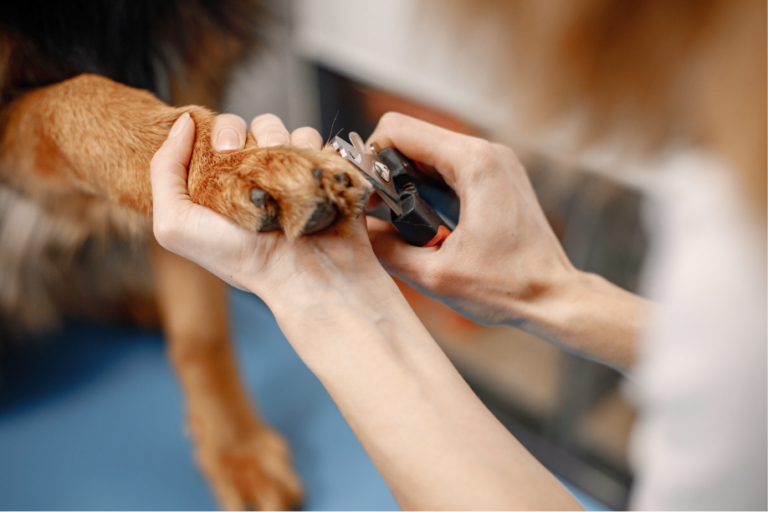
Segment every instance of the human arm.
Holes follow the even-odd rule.
[[[192,203],[186,193],[186,171],[193,128],[186,124],[169,139],[153,160],[152,173],[156,235],[161,245],[199,263],[237,287],[253,291],[267,303],[293,347],[328,390],[403,508],[438,509],[494,509],[581,508],[565,488],[525,450],[478,400],[424,328],[373,254],[362,219],[348,238],[330,232],[291,241],[279,233],[249,233],[216,213]],[[256,126],[260,132],[280,128],[268,124]],[[318,136],[307,138],[316,147],[322,142]]]
[[[424,248],[409,246],[389,224],[369,218],[369,232],[375,253],[388,271],[428,295],[437,298],[465,316],[482,323],[512,325],[568,349],[621,369],[629,369],[635,358],[635,342],[648,307],[647,301],[614,285],[597,275],[579,271],[571,264],[543,214],[524,168],[508,147],[452,132],[406,116],[394,113],[383,116],[370,139],[383,147],[396,147],[408,157],[435,168],[461,199],[461,213],[458,226],[439,247]]]

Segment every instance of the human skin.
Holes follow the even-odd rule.
[[[180,120],[150,166],[154,201],[154,225],[156,237],[163,246],[202,265],[235,286],[256,293],[267,303],[292,346],[326,387],[403,509],[579,509],[579,503],[506,429],[477,398],[427,332],[373,252],[364,220],[360,218],[349,236],[327,233],[290,240],[280,233],[252,233],[212,211],[192,203],[186,190],[186,170],[194,134],[193,122]],[[320,136],[305,129],[289,134],[275,117],[260,117],[250,125],[259,144],[284,136],[283,140],[319,148]]]
[[[389,113],[382,117],[370,139],[382,147],[396,147],[409,158],[434,168],[461,199],[461,219],[453,233],[439,247],[423,248],[408,245],[390,224],[372,218],[367,222],[374,252],[388,271],[428,295],[439,299],[463,315],[480,323],[512,325],[569,350],[622,370],[630,369],[635,359],[636,343],[649,303],[594,274],[579,271],[570,263],[542,211],[525,170],[512,150],[505,146],[449,131],[401,114]]]
[[[368,230],[374,252],[386,270],[428,295],[439,299],[463,315],[481,323],[512,325],[581,355],[627,371],[635,361],[636,341],[650,303],[596,275],[579,271],[572,266],[543,214],[525,170],[512,150],[502,145],[449,131],[401,114],[390,113],[383,116],[370,139],[382,147],[396,147],[406,155],[435,169],[458,194],[462,203],[461,220],[451,236],[440,245],[429,248],[408,245],[391,225],[373,218],[368,218]],[[303,127],[290,135],[277,117],[266,115],[254,119],[251,131],[261,137],[260,145],[266,145],[269,137],[315,148],[322,142],[317,132]],[[236,142],[245,140],[245,122],[236,116],[220,117]]]

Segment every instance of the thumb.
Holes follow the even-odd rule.
[[[417,286],[424,287],[425,281],[429,275],[429,269],[434,265],[434,258],[440,247],[418,247],[408,244],[403,237],[391,224],[368,216],[367,220],[369,237],[374,252],[384,268],[391,274]]]
[[[189,201],[189,196],[187,190],[187,170],[191,157],[195,133],[194,123],[189,114],[185,112],[174,124],[167,139],[153,157],[150,164],[150,173],[153,196],[153,207],[155,214],[160,213],[171,207],[180,199]]]
[[[439,173],[450,187],[460,195],[462,191],[458,185],[460,176],[456,166],[466,158],[467,146],[474,138],[463,135],[399,113],[387,112],[379,121],[373,133],[369,138],[369,142],[375,142],[381,147],[395,147],[409,158],[431,167]]]
[[[185,112],[174,124],[167,139],[153,157],[150,164],[150,173],[153,203],[153,227],[157,240],[164,246],[172,242],[173,226],[183,218],[193,204],[189,196],[187,186],[187,168],[191,158],[195,133],[195,125],[189,114]]]

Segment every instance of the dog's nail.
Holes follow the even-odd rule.
[[[343,186],[350,186],[350,179],[349,177],[346,173],[342,172],[335,175],[334,174],[334,179],[335,181]]]
[[[363,193],[358,202],[357,207],[355,213],[355,218],[357,218],[364,212],[368,202],[371,192],[369,189],[363,189]]]
[[[258,229],[259,232],[277,231],[281,229],[280,218],[276,215],[272,215],[267,217],[263,220],[261,225]]]
[[[263,206],[265,202],[267,197],[267,193],[261,189],[253,188],[250,193],[250,198],[253,203],[257,206]]]
[[[315,168],[312,172],[313,175],[316,181],[320,184],[322,180],[323,170],[322,168]]]
[[[332,224],[338,215],[338,210],[335,205],[328,202],[323,202],[318,205],[303,229],[302,234],[311,234],[323,230]]]

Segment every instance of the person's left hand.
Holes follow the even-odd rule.
[[[185,113],[174,125],[166,141],[151,161],[151,177],[154,211],[153,227],[155,236],[161,246],[198,264],[237,288],[253,291],[268,303],[291,293],[291,284],[315,287],[349,287],[349,283],[389,278],[372,252],[364,220],[359,219],[350,235],[342,236],[331,231],[289,240],[280,232],[251,233],[220,214],[192,202],[187,191],[187,169],[191,156],[195,132],[194,121]],[[290,134],[277,116],[266,114],[255,118],[251,124],[251,130],[260,147],[287,143],[319,150],[322,146],[322,139],[317,131],[311,128],[299,128]],[[245,141],[245,124],[238,116],[231,116],[218,118],[214,130],[214,147],[231,151],[241,149]],[[217,134],[226,134],[229,142],[217,145]]]

